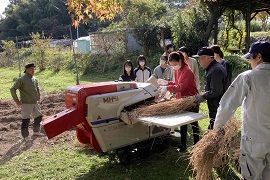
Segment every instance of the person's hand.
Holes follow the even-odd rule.
[[[157,83],[163,86],[167,85],[168,83],[169,82],[163,79],[159,79],[158,78]]]
[[[164,96],[167,91],[167,86],[160,86],[160,96]]]
[[[196,101],[195,99],[194,103],[198,104],[206,100],[204,99],[203,95],[199,95],[201,94],[197,95],[196,96]]]

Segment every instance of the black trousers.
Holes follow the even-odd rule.
[[[198,125],[198,121],[192,123],[190,123],[192,128],[193,140],[194,138],[194,144],[196,144],[199,140],[199,136],[200,130]],[[181,139],[181,144],[182,146],[186,146],[187,138],[187,125],[184,125],[180,127]],[[199,106],[195,106],[187,110],[190,112],[194,112],[198,113],[199,111]]]
[[[209,130],[213,130],[215,120],[217,112],[215,111],[210,111],[209,109],[209,117],[210,119],[208,128]]]

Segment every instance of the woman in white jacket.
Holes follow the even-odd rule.
[[[142,55],[139,55],[137,59],[137,66],[134,70],[135,75],[136,75],[138,83],[139,82],[145,82],[149,77],[150,79],[151,74],[151,70],[150,68],[146,66],[147,60],[146,62],[146,57]]]

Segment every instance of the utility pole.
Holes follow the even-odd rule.
[[[79,37],[79,26],[76,27],[77,33],[77,40]]]
[[[16,46],[18,58],[19,68],[19,77],[21,77],[21,64],[19,56],[19,53],[18,48],[19,50],[17,35],[16,37]]]
[[[71,46],[72,44],[73,58],[75,63],[76,73],[76,84],[79,85],[78,70],[76,59],[75,51],[74,48],[72,35],[71,24],[70,26],[70,37],[72,41]]]

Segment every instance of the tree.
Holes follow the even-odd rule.
[[[184,9],[175,13],[171,26],[172,28],[173,41],[178,47],[182,46],[186,46],[192,54],[197,53],[198,49],[204,46],[208,46],[208,41],[206,41],[205,36],[205,31],[207,28],[209,16],[209,13],[205,7],[200,4],[194,4],[196,5],[188,6]]]
[[[33,49],[35,49],[35,54],[37,58],[36,63],[38,66],[40,71],[42,71],[46,69],[45,56],[46,51],[48,48],[52,38],[51,36],[47,37],[43,34],[45,33],[43,31],[42,34],[39,34],[38,32],[36,33],[32,33],[30,34],[33,40]]]
[[[81,23],[88,23],[90,18],[91,20],[94,16],[100,19],[101,21],[106,19],[110,20],[114,18],[119,12],[121,12],[122,8],[120,0],[66,0],[68,6],[68,10],[74,26],[78,26],[80,22]]]
[[[124,14],[123,21],[121,25],[125,27],[134,29],[137,41],[142,45],[144,49],[144,53],[148,56],[150,52],[150,50],[159,47],[159,40],[158,36],[161,32],[161,28],[166,28],[166,23],[164,22],[168,19],[165,18],[168,12],[167,5],[158,1],[152,0],[131,0],[133,1],[128,1],[122,6],[124,7],[123,14]]]
[[[269,14],[265,11],[261,12],[259,12],[255,17],[255,19],[260,21],[261,23],[262,31],[266,31],[267,29],[267,23],[269,16]]]
[[[240,11],[231,10],[227,10],[223,13],[225,14],[221,17],[225,20],[222,20],[225,22],[225,26],[224,30],[221,30],[219,35],[220,39],[219,44],[225,48],[223,49],[237,49],[241,50],[244,45],[243,42],[244,44],[243,40],[245,36],[245,24],[241,20],[241,16],[242,16]]]
[[[2,55],[2,62],[0,62],[0,65],[3,67],[10,67],[14,61],[14,59],[11,59],[15,57],[16,50],[15,45],[16,44],[12,41],[2,41],[2,47],[4,50],[5,51],[1,53]]]
[[[103,65],[103,69],[102,72],[106,71],[105,70],[106,65],[110,57],[110,54],[115,53],[123,53],[125,52],[125,48],[126,36],[124,30],[119,29],[121,30],[107,31],[106,31],[94,34],[93,40],[92,43],[91,41],[93,48],[94,46],[98,53],[103,54],[105,53],[106,54],[106,58]]]

